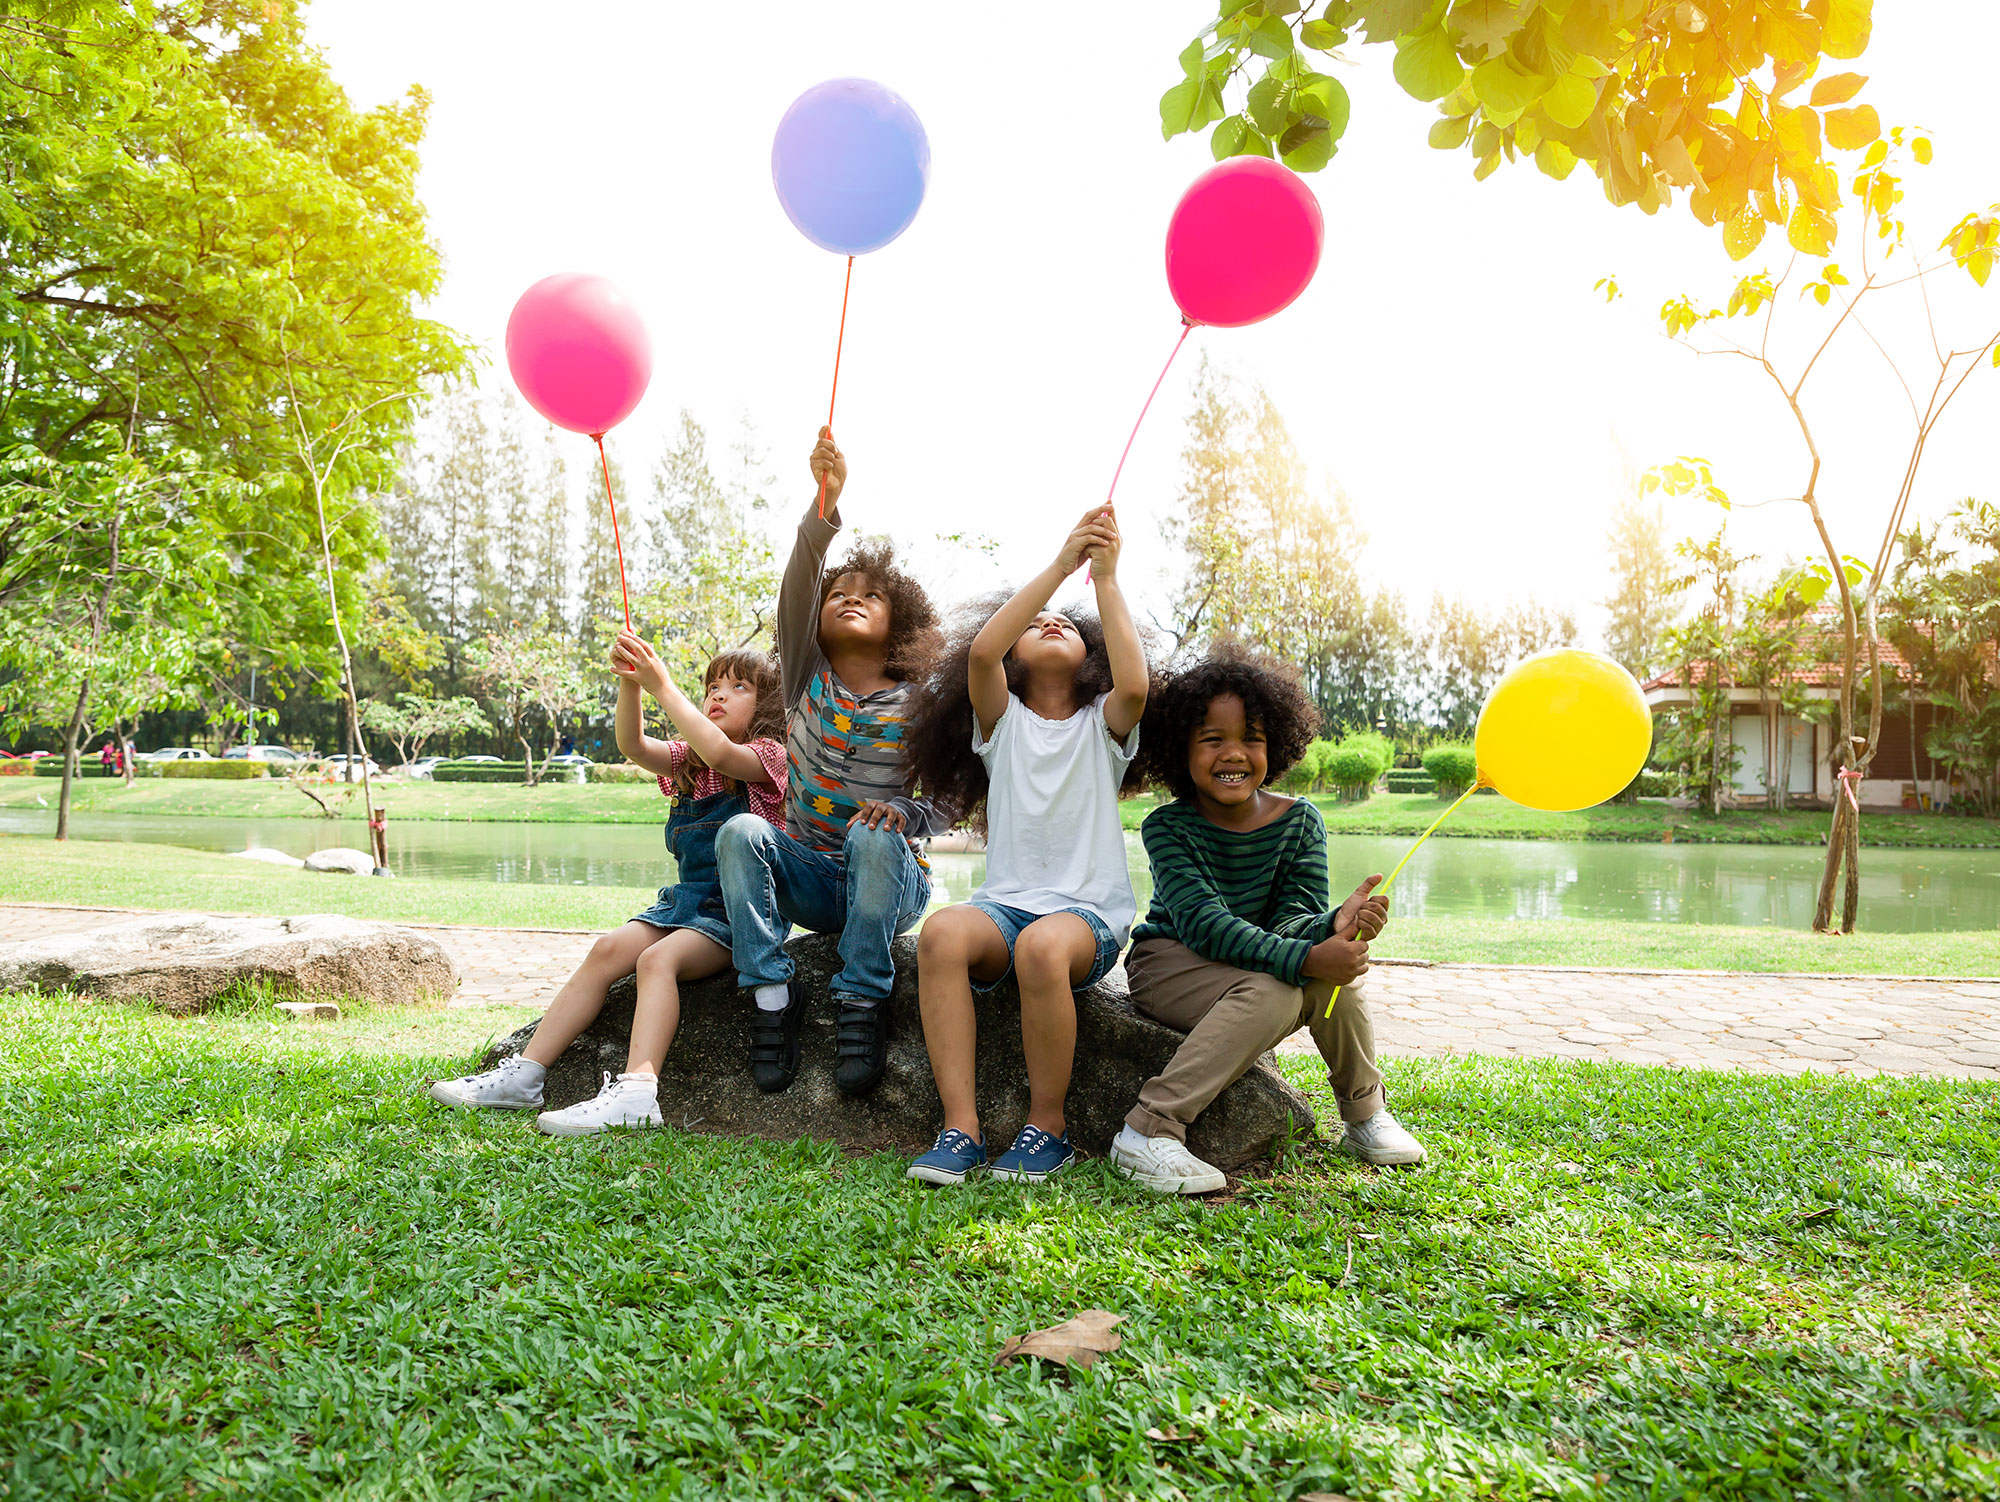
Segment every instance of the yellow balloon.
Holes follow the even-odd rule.
[[[1569,811],[1599,804],[1621,792],[1643,768],[1652,743],[1651,719],[1640,686],[1626,669],[1603,655],[1575,649],[1559,649],[1532,655],[1509,670],[1484,702],[1475,733],[1475,757],[1480,780],[1514,802],[1545,811]]]

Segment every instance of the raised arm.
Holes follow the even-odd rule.
[[[818,642],[819,583],[828,550],[841,527],[837,506],[847,475],[846,460],[824,426],[808,461],[814,482],[814,500],[801,520],[780,584],[775,634],[786,707],[794,704],[820,662]],[[823,475],[825,484],[824,516],[820,515],[819,485]]]
[[[1108,507],[1102,511],[1102,525],[1109,530],[1109,540],[1087,549],[1097,603],[1114,685],[1104,705],[1105,724],[1113,736],[1122,741],[1140,721],[1148,696],[1149,670],[1138,632],[1115,575],[1122,544],[1113,511]]]
[[[674,683],[651,646],[633,633],[620,632],[613,650],[613,671],[621,678],[617,728],[619,746],[629,759],[662,777],[673,772],[666,743],[647,736],[640,725],[636,689],[642,686],[659,701],[687,744],[702,762],[723,776],[747,783],[768,783],[771,776],[754,751],[734,741]],[[632,745],[628,745],[628,712]],[[632,689],[629,711],[627,689]]]
[[[1056,559],[1012,596],[977,633],[969,651],[968,689],[982,738],[991,736],[1008,704],[1004,662],[1009,650],[1033,622],[1062,582],[1080,566],[1085,552],[1115,540],[1115,530],[1104,520],[1105,508],[1098,506],[1088,511],[1066,539]]]

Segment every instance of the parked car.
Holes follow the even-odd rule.
[[[485,754],[476,754],[459,757],[443,759],[465,763],[496,764],[501,763],[504,759],[497,756]]]
[[[421,757],[406,763],[398,769],[405,777],[414,780],[428,780],[434,768],[451,758],[433,755]]]
[[[328,776],[334,780],[345,780],[349,757],[343,753],[322,758],[321,764]],[[382,768],[371,757],[364,759],[358,757],[354,759],[357,770],[365,770],[365,774],[371,778],[384,776]]]
[[[240,759],[292,763],[310,759],[305,755],[282,746],[272,745],[235,746],[224,753],[223,759],[235,760]]]
[[[576,752],[554,754],[548,758],[547,765],[553,766],[586,767],[594,764],[591,758]]]
[[[162,762],[193,760],[215,760],[206,750],[199,748],[175,747],[164,747],[148,753],[135,753],[135,760]]]

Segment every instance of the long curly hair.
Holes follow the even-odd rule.
[[[744,742],[768,738],[784,744],[787,719],[776,657],[756,649],[742,648],[717,654],[706,666],[703,679],[703,697],[716,681],[727,678],[750,682],[757,697]],[[694,774],[709,769],[690,744],[681,773],[673,780],[678,797],[692,796]],[[743,790],[740,780],[724,778],[728,793],[740,795]]]
[[[834,584],[844,575],[859,574],[887,597],[889,608],[889,632],[885,647],[884,674],[902,682],[921,682],[931,674],[937,662],[941,641],[937,611],[922,585],[896,565],[893,542],[885,538],[866,538],[859,540],[841,561],[828,567],[820,578],[815,611],[823,608]]]
[[[953,823],[968,822],[984,834],[989,780],[985,765],[971,748],[974,714],[969,692],[970,648],[979,631],[1013,595],[1003,590],[966,603],[954,609],[936,669],[912,697],[912,725],[905,738],[904,765],[923,795]],[[1111,667],[1101,622],[1089,612],[1066,610],[1061,612],[1076,628],[1085,646],[1085,657],[1076,674],[1073,692],[1080,707],[1114,688]],[[1003,663],[1009,692],[1020,698],[1026,691],[1029,673],[1010,648]],[[1119,796],[1138,791],[1141,783],[1134,763],[1126,775]]]
[[[1320,728],[1321,717],[1294,668],[1269,655],[1226,644],[1181,670],[1155,675],[1142,723],[1140,749],[1136,762],[1145,785],[1163,787],[1179,798],[1192,800],[1197,793],[1188,766],[1188,740],[1215,698],[1232,695],[1243,701],[1247,721],[1264,733],[1268,766],[1265,785],[1274,783],[1301,758]]]

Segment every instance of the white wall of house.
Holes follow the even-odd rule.
[[[1732,717],[1732,739],[1739,758],[1733,781],[1734,790],[1742,797],[1761,797],[1767,792],[1765,779],[1767,751],[1773,751],[1780,769],[1784,766],[1784,736],[1791,740],[1791,760],[1787,771],[1786,791],[1793,796],[1812,797],[1815,784],[1815,726],[1810,722],[1788,716],[1780,716],[1777,737],[1772,735],[1764,715],[1738,713]]]

